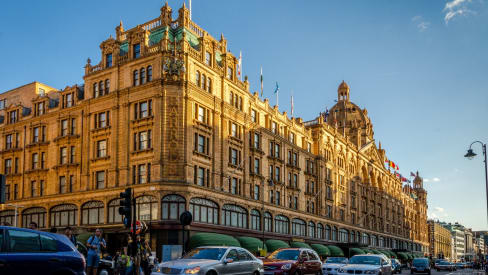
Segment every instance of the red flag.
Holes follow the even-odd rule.
[[[415,177],[416,176],[415,173],[411,172],[410,171],[410,176]]]

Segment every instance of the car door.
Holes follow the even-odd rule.
[[[255,270],[253,263],[253,259],[248,253],[248,252],[242,249],[240,249],[236,252],[238,253],[239,261],[239,274],[243,274],[241,275],[248,274],[252,274]]]
[[[3,229],[0,229],[0,269],[3,273],[8,274],[12,273],[14,271],[11,271],[9,266],[7,263],[7,257],[5,241],[5,234]]]
[[[236,249],[231,249],[227,254],[224,259],[224,263],[221,268],[222,272],[221,271],[222,274],[237,275],[239,274],[240,264],[238,254]]]
[[[390,260],[382,258],[381,261],[381,266],[382,274],[388,275],[392,274],[392,264],[388,261]]]
[[[35,232],[18,229],[8,229],[6,232],[6,245],[7,243],[6,252],[7,250],[5,260],[9,270],[13,271],[13,273],[6,273],[9,274],[34,274],[45,274],[49,272],[48,264],[45,258],[41,256],[41,250],[39,234]]]
[[[309,259],[309,260],[307,263],[307,269],[309,270],[310,274],[317,274],[320,272],[322,265],[319,257],[315,253],[314,251],[308,250],[307,252]]]

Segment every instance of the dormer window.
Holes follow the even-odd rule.
[[[45,96],[45,90],[43,88],[39,88],[38,91],[39,96],[42,96],[40,97]]]
[[[140,56],[140,44],[134,44],[133,47],[133,58],[139,58]]]
[[[106,81],[102,80],[94,83],[93,86],[93,97],[96,98],[105,95],[109,93],[110,85],[110,80],[108,79],[104,80]]]
[[[233,69],[230,67],[228,67],[227,70],[227,78],[231,80],[233,79]]]
[[[39,103],[35,103],[35,109],[34,116],[39,116],[44,114],[45,112],[45,102],[37,102]]]
[[[18,120],[18,115],[19,111],[18,110],[14,110],[9,112],[8,113],[8,124],[12,124],[17,122]]]
[[[108,53],[110,54],[106,54],[106,68],[108,68],[112,67],[112,53]]]
[[[72,93],[68,93],[63,95],[63,100],[62,107],[64,108],[68,108],[74,106],[74,94]]]
[[[1,101],[0,99],[0,110],[1,110],[5,109],[6,103],[6,99],[2,99]]]

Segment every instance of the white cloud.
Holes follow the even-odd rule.
[[[431,181],[435,182],[439,182],[441,180],[439,178],[435,177],[431,179],[433,180]]]
[[[452,0],[447,2],[443,10],[443,12],[445,12],[444,20],[446,24],[446,26],[449,22],[449,21],[458,16],[466,16],[470,14],[474,14],[475,12],[471,10],[467,7],[472,0]]]
[[[444,208],[437,206],[428,212],[428,217],[431,219],[440,220],[440,219],[448,217],[449,215],[446,213]]]
[[[422,16],[418,15],[412,18],[412,22],[416,25],[419,31],[419,32],[423,32],[429,28],[430,24],[430,22],[423,20]]]
[[[424,178],[423,181],[427,183],[430,182],[440,182],[441,180],[441,179],[437,177],[432,177],[434,178]]]
[[[439,207],[435,207],[434,209],[439,212],[444,212],[444,208]]]

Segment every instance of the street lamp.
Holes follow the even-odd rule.
[[[465,157],[469,159],[473,159],[477,154],[473,152],[472,148],[471,148],[473,144],[478,143],[482,146],[482,150],[484,157],[485,177],[485,181],[487,205],[487,219],[488,217],[488,176],[487,159],[486,144],[485,144],[480,141],[475,141],[471,143],[467,152],[464,156]]]

